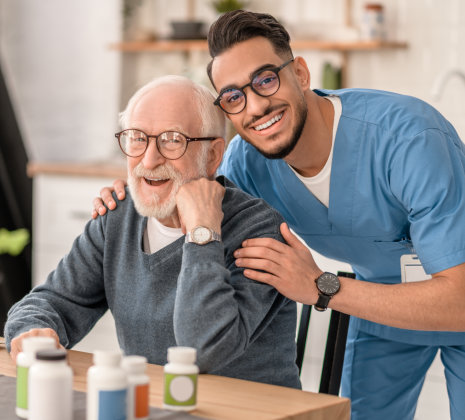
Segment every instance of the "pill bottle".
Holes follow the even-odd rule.
[[[362,40],[371,41],[381,41],[385,39],[385,29],[384,8],[382,4],[376,3],[365,3],[362,15],[361,28],[361,36]]]
[[[127,374],[128,386],[128,396],[127,400],[128,412],[128,420],[149,420],[149,377],[145,374],[147,361],[145,357],[141,356],[131,355],[123,358],[121,365]]]
[[[168,348],[167,358],[168,362],[164,367],[164,398],[163,407],[173,410],[188,411],[195,409],[197,400],[197,382],[199,369],[196,363],[196,349],[189,347],[172,347]]]
[[[21,418],[28,418],[28,379],[29,369],[35,361],[36,351],[56,348],[56,342],[54,338],[48,337],[35,336],[22,339],[22,352],[19,353],[16,360],[17,377],[16,386],[16,415]]]
[[[73,376],[71,368],[68,365],[66,359],[66,351],[62,349],[50,349],[46,350],[41,350],[36,353],[36,360],[30,368],[29,375],[28,420],[73,420],[73,415],[72,394]]]
[[[87,420],[127,420],[127,377],[125,371],[120,367],[121,359],[121,355],[119,352],[103,351],[95,351],[93,355],[93,361],[94,365],[89,368],[87,374]]]

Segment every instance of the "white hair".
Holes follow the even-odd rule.
[[[120,113],[120,124],[123,129],[129,128],[131,115],[138,101],[148,92],[160,86],[168,86],[173,85],[186,87],[184,91],[186,98],[190,91],[196,105],[196,110],[200,121],[200,136],[208,137],[212,136],[225,138],[226,134],[226,123],[224,114],[218,107],[213,104],[215,98],[210,90],[204,86],[194,82],[186,77],[174,75],[167,75],[155,79],[140,88],[129,100],[125,110]]]

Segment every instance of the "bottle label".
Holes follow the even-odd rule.
[[[171,374],[165,373],[164,396],[164,402],[166,405],[177,406],[193,406],[196,404],[197,386],[197,374],[187,375]]]
[[[126,399],[127,389],[122,389],[120,390],[102,390],[98,392],[98,420],[127,420],[126,411]]]
[[[135,386],[134,395],[134,413],[135,419],[141,418],[145,418],[149,416],[149,384]]]
[[[29,368],[27,367],[17,366],[17,399],[16,406],[23,409],[28,410],[28,376]]]

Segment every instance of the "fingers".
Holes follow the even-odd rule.
[[[107,213],[107,206],[110,210],[114,210],[117,206],[117,205],[113,197],[112,193],[115,192],[119,200],[124,200],[126,196],[125,191],[125,187],[126,183],[124,180],[118,179],[113,182],[113,187],[105,187],[100,190],[100,197],[96,197],[93,201],[93,207],[91,215],[93,219],[96,219],[99,215],[102,216]]]
[[[24,339],[30,337],[39,337],[37,336],[46,337],[52,337],[55,341],[57,347],[65,348],[59,344],[59,338],[57,334],[53,329],[47,328],[35,328],[21,334],[14,338],[11,342],[11,347],[10,356],[16,364],[16,359],[18,354],[23,350],[22,344]]]
[[[278,289],[278,282],[279,278],[271,274],[266,272],[262,272],[249,269],[245,269],[243,273],[245,277],[249,278],[249,279],[268,284],[269,285]]]
[[[286,241],[288,245],[294,248],[306,248],[306,247],[297,236],[293,234],[286,223],[282,223],[280,226],[280,230],[283,237]]]
[[[113,182],[113,187],[116,194],[119,200],[124,200],[125,196],[126,196],[125,191],[126,182],[124,180],[118,179]]]
[[[266,271],[268,273],[278,276],[282,273],[281,266],[272,259],[264,258],[237,258],[236,261],[236,266],[241,267],[246,267],[249,269]]]
[[[105,187],[100,190],[100,197],[104,204],[111,210],[115,209],[116,207],[116,202],[115,202],[112,194],[114,190],[113,188],[109,187]]]
[[[96,197],[95,199],[94,197],[93,203],[92,218],[95,219],[96,219],[98,215],[103,216],[106,212],[107,210],[103,203],[102,199],[100,197]]]
[[[272,238],[255,238],[246,240],[242,243],[243,249],[254,252],[258,250],[253,250],[253,248],[261,248],[271,250],[275,252],[281,253],[285,253],[288,247],[289,246],[281,242]]]

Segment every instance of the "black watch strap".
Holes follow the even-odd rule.
[[[332,296],[325,295],[320,293],[317,301],[314,306],[315,309],[319,311],[326,311],[327,308],[330,300]]]

